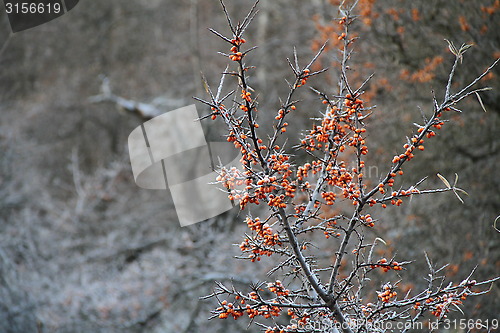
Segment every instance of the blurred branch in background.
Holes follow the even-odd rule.
[[[101,94],[87,98],[90,103],[101,103],[108,102],[116,104],[116,106],[125,111],[133,113],[137,115],[143,120],[148,120],[160,115],[169,110],[171,110],[185,106],[185,99],[177,99],[162,97],[157,97],[150,103],[137,102],[137,101],[124,98],[113,94],[109,80],[109,78],[105,76],[101,76]]]

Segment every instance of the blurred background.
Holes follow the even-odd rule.
[[[137,113],[121,110],[113,101],[96,103],[88,98],[100,94],[102,76],[107,77],[113,94],[153,105],[166,112],[194,102],[192,96],[206,97],[200,72],[215,86],[229,59],[216,53],[229,48],[206,28],[211,27],[227,35],[229,31],[218,0],[110,0],[106,1],[86,0],[60,18],[27,31],[12,34],[5,11],[0,12],[0,192],[0,332],[239,332],[247,330],[248,320],[207,320],[216,301],[198,299],[212,292],[215,280],[243,285],[264,280],[272,262],[252,264],[234,259],[245,228],[244,213],[236,209],[209,221],[181,229],[168,191],[141,190],[133,181],[126,144],[129,133],[146,120]],[[440,99],[453,61],[445,40],[474,44],[458,67],[455,90],[472,80],[500,56],[500,0],[459,1],[429,0],[361,0],[358,9],[360,16],[354,27],[359,38],[352,59],[352,83],[358,84],[375,72],[365,94],[366,103],[377,107],[368,126],[370,143],[367,165],[377,165],[370,177],[376,183],[419,120],[431,111],[433,91]],[[389,243],[377,255],[415,261],[403,274],[405,289],[417,289],[425,284],[425,251],[437,266],[451,263],[443,272],[453,281],[460,282],[476,267],[475,279],[486,279],[500,274],[500,234],[491,227],[500,212],[499,141],[500,91],[497,67],[481,84],[495,89],[480,95],[487,111],[483,111],[475,97],[461,104],[463,112],[450,114],[444,127],[405,169],[404,179],[395,185],[408,186],[429,175],[422,188],[442,187],[437,172],[453,182],[456,173],[460,175],[458,185],[469,193],[463,205],[452,193],[414,198],[399,208],[376,212],[381,224],[371,232]],[[328,93],[336,92],[336,56],[338,1],[260,0],[259,13],[247,33],[247,44],[260,46],[247,59],[256,69],[251,72],[251,84],[259,93],[261,123],[273,118],[287,90],[285,79],[293,77],[286,61],[296,47],[300,63],[304,66],[324,41],[331,40],[318,64],[332,69],[307,83]],[[299,111],[290,120],[291,145],[321,112],[321,100],[305,87],[300,93]],[[465,315],[457,313],[460,319],[498,319],[500,290],[496,285],[487,296],[466,300]],[[235,21],[242,19],[253,2],[236,0],[226,4]],[[220,123],[203,122],[209,141],[224,141]],[[198,112],[208,114],[208,108],[197,102]],[[297,153],[297,161],[307,158]]]

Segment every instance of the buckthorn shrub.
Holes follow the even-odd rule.
[[[241,22],[234,24],[224,6],[230,30],[230,37],[214,32],[230,46],[228,70],[223,75],[234,79],[234,88],[224,97],[209,90],[210,99],[201,101],[212,109],[211,118],[224,123],[227,128],[227,139],[241,154],[241,165],[220,171],[216,180],[228,193],[229,198],[238,202],[241,209],[249,209],[246,221],[248,231],[239,246],[244,255],[240,258],[255,262],[264,257],[278,261],[269,274],[273,281],[252,284],[250,294],[219,283],[211,297],[234,297],[235,303],[222,303],[213,311],[214,317],[238,319],[244,315],[250,319],[261,318],[266,332],[302,332],[303,325],[328,321],[332,323],[368,322],[380,324],[390,320],[418,321],[428,314],[441,318],[449,311],[450,305],[459,306],[466,296],[481,295],[482,291],[472,291],[469,279],[459,284],[434,283],[441,279],[429,259],[429,288],[398,296],[399,283],[411,262],[385,258],[375,259],[377,244],[386,243],[381,237],[374,237],[382,222],[377,216],[377,207],[398,206],[416,196],[445,192],[462,193],[461,189],[440,176],[445,188],[423,189],[422,182],[404,186],[403,167],[426,152],[424,145],[432,145],[437,130],[443,130],[445,112],[453,111],[462,100],[484,91],[473,86],[489,73],[498,60],[476,78],[473,83],[455,91],[453,78],[469,46],[464,44],[459,48],[450,43],[451,57],[440,55],[424,60],[425,68],[413,74],[406,73],[403,79],[422,82],[430,80],[434,69],[449,59],[453,60],[443,99],[430,95],[432,105],[414,131],[403,139],[395,155],[382,166],[383,171],[377,180],[365,176],[372,152],[369,145],[370,129],[367,125],[376,109],[365,96],[364,87],[369,78],[356,85],[351,80],[353,69],[349,65],[360,36],[352,32],[353,23],[360,18],[367,24],[372,24],[373,1],[359,1],[359,14],[356,14],[355,2],[351,4],[342,3],[334,28],[322,30],[322,34],[335,33],[337,37],[331,45],[319,47],[316,55],[302,67],[296,52],[289,62],[292,73],[287,96],[281,99],[270,132],[263,133],[257,121],[259,112],[258,94],[249,84],[253,68],[248,62],[253,48],[246,46],[243,36],[256,12],[256,4]],[[318,97],[323,109],[310,127],[300,134],[288,131],[296,113],[306,106],[294,97],[299,89],[305,89],[314,78],[326,70],[315,65],[323,52],[328,51],[337,46],[338,91],[330,94],[315,87],[311,89]],[[297,324],[282,325],[266,319],[282,316]],[[382,291],[369,288],[371,281],[381,281]],[[296,136],[297,146],[287,147],[287,139]],[[217,92],[224,91],[227,80],[221,80]],[[343,332],[355,332],[349,325],[342,325]],[[414,21],[420,20],[420,12],[412,12]],[[297,158],[298,152],[308,157],[307,161]],[[222,105],[229,98],[233,99],[232,106]],[[486,287],[495,279],[479,283]],[[260,216],[252,217],[250,209]],[[358,331],[370,331],[366,326]]]

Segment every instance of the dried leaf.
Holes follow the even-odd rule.
[[[487,112],[487,110],[486,110],[481,98],[478,92],[475,92],[475,93],[480,104],[484,112]]]
[[[456,196],[463,205],[464,203],[463,199],[458,195],[458,194],[455,190],[454,188],[453,191]]]
[[[448,44],[448,45],[450,52],[456,56],[460,56],[459,55],[458,51],[454,45],[453,42],[449,41],[448,39],[444,39]]]
[[[463,55],[469,48],[473,46],[473,44],[462,44],[459,51],[460,55]]]
[[[470,195],[464,190],[460,188],[454,187],[454,190],[457,191],[458,191],[468,196]]]
[[[461,308],[456,304],[452,302],[451,304],[456,307],[456,309],[462,313],[464,315],[465,315]]]
[[[448,189],[452,189],[451,185],[450,184],[443,176],[438,173],[437,175],[441,180],[447,187]]]

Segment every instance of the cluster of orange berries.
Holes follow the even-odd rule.
[[[361,196],[361,192],[358,185],[353,180],[356,173],[360,179],[364,175],[356,168],[352,168],[349,172],[346,168],[344,162],[340,161],[338,166],[334,166],[332,162],[328,164],[325,169],[328,173],[325,180],[327,184],[335,188],[341,188],[343,197],[352,200],[354,205],[358,205],[358,201]],[[308,177],[308,174],[311,169],[313,174],[317,173],[321,168],[321,161],[313,161],[312,164],[307,163],[300,167],[298,167],[297,174],[297,179],[301,181]],[[323,191],[321,194],[327,205],[333,205],[337,195],[331,191]],[[364,163],[362,160],[360,164],[360,169],[364,168]],[[318,201],[314,207],[319,207],[319,203]]]
[[[412,153],[416,146],[412,145],[406,144],[403,147],[407,150],[403,153],[399,155],[395,155],[393,158],[392,163],[397,163],[405,159],[409,161],[414,157],[414,154]],[[424,146],[421,144],[425,141],[421,139],[418,146],[419,150],[424,150]],[[411,139],[415,139],[415,144],[418,138],[413,138]]]
[[[245,166],[247,167],[252,164],[254,165],[258,164],[258,159],[255,150],[250,149],[246,149],[249,147],[242,146],[238,143],[240,142],[235,142],[235,147],[240,148],[240,152],[242,157],[240,158],[240,162]],[[246,135],[242,134],[241,137],[246,139]],[[262,143],[262,139],[258,139],[258,143]]]
[[[341,165],[340,168],[327,168],[329,172],[330,177],[328,179],[328,184],[333,186],[338,185],[340,185],[340,187],[347,187],[344,185],[350,184],[353,178],[352,174],[348,171],[347,170],[344,165]]]
[[[265,194],[273,192],[276,188],[277,183],[276,182],[277,178],[276,176],[272,176],[270,177],[266,177],[262,179],[259,179],[256,184],[258,187],[255,191],[256,194],[259,199],[261,199],[265,198]]]
[[[334,219],[333,221],[328,221],[326,226],[326,230],[324,232],[325,238],[329,238],[332,236],[337,238],[341,236],[341,234],[337,232],[336,227],[335,227],[337,223]]]
[[[411,138],[412,145],[411,143],[411,145],[407,143],[403,147],[405,150],[405,152],[399,155],[394,156],[393,160],[392,161],[393,163],[397,163],[405,159],[409,161],[414,157],[414,156],[413,152],[415,148],[422,151],[426,149],[425,148],[423,144],[425,140],[417,138],[419,137],[417,135]],[[435,133],[431,131],[431,132],[427,133],[427,137],[431,137],[435,135]],[[418,129],[418,133],[420,133],[424,131],[424,127],[422,127]]]
[[[251,164],[258,164],[257,159],[255,151],[249,148],[248,144],[244,141],[249,137],[244,133],[235,133],[235,130],[230,130],[230,131],[227,137],[227,141],[234,143],[235,148],[239,149],[242,156],[240,160],[243,165],[247,166]],[[257,141],[260,145],[263,140],[259,139]]]
[[[293,206],[296,213],[296,215],[294,215],[294,217],[299,218],[300,215],[305,211],[306,207],[306,205],[304,204],[297,204]]]
[[[353,98],[350,94],[347,94],[344,103],[347,112],[342,113],[334,106],[329,108],[328,112],[323,119],[321,125],[315,125],[308,135],[300,141],[302,145],[306,150],[313,151],[317,149],[321,149],[335,157],[337,151],[342,152],[345,150],[345,144],[354,147],[358,147],[361,154],[365,155],[369,152],[362,134],[366,132],[366,128],[357,128],[355,125],[355,119],[354,114],[358,117],[362,117],[361,111],[363,107],[363,101],[357,98]],[[354,133],[348,138],[348,130]],[[325,99],[322,103],[329,104]],[[330,143],[332,139],[334,144]]]
[[[252,318],[256,316],[261,316],[267,319],[268,318],[273,317],[271,316],[279,317],[281,314],[282,309],[281,308],[277,306],[273,306],[263,305],[258,309],[249,309],[247,304],[247,312],[250,318]]]
[[[375,199],[370,199],[368,202],[369,206],[372,207],[377,204],[377,200]],[[382,207],[385,208],[388,206],[386,204],[382,204]]]
[[[278,111],[278,115],[274,118],[277,120],[283,119],[287,112],[286,113],[285,109],[279,109]]]
[[[285,192],[285,196],[292,198],[295,196],[295,191],[296,193],[297,187],[295,181],[291,182],[288,178],[284,178],[281,183],[281,185],[283,188]]]
[[[397,296],[397,293],[389,283],[388,283],[384,285],[383,290],[382,292],[377,292],[378,298],[380,298],[381,301],[385,303],[389,303],[391,300]]]
[[[394,205],[398,206],[402,205],[403,201],[401,198],[396,198],[398,197],[405,196],[409,196],[413,194],[419,194],[420,192],[419,190],[415,188],[413,188],[406,190],[394,191],[391,193],[391,197],[394,198],[390,201],[392,205]]]
[[[365,305],[363,304],[360,305],[361,310],[365,316],[369,316],[375,310],[372,308],[376,305],[370,302]]]
[[[270,197],[268,204],[270,207],[285,208],[286,208],[287,204],[284,201],[285,196],[283,194],[276,196],[272,194],[268,197]]]
[[[316,149],[321,149],[326,142],[327,144],[329,137],[329,131],[333,131],[334,121],[328,118],[323,120],[322,126],[316,126],[311,130],[310,135],[308,139],[308,146],[306,140],[302,140],[302,144],[305,145],[306,149],[312,151]],[[326,144],[324,148],[327,148]]]
[[[241,98],[250,103],[251,103],[252,99],[251,98],[251,93],[247,91],[244,89],[242,89]]]
[[[360,216],[360,219],[364,222],[366,226],[370,227],[374,227],[374,221],[370,214],[368,214]]]
[[[296,110],[296,106],[294,105],[289,106],[291,107],[285,108],[281,108],[278,110],[278,114],[275,118],[276,120],[280,120],[284,118],[284,116],[290,112],[290,111],[294,111]],[[285,125],[286,126],[289,124]]]
[[[271,154],[268,160],[270,169],[274,171],[276,171],[281,174],[283,178],[287,178],[291,176],[292,172],[290,163],[288,163],[290,156],[283,154]]]
[[[392,199],[391,202],[392,205],[401,206],[403,204],[403,200],[399,198],[400,199]]]
[[[258,316],[261,316],[265,318],[269,318],[273,316],[277,317],[281,315],[282,308],[275,306],[262,305],[257,308],[253,308],[249,305],[247,304],[245,308],[245,310],[249,318],[251,319]],[[254,291],[252,291],[249,295],[250,299],[257,300],[258,298],[258,294]],[[242,305],[244,302],[244,300],[242,300]]]
[[[408,190],[401,190],[397,192],[396,191],[392,192],[391,196],[393,197],[400,196],[409,196],[413,194],[419,194],[420,192],[419,190],[415,188],[412,188]]]
[[[225,300],[221,302],[221,306],[215,310],[219,312],[219,318],[221,319],[225,319],[229,317],[229,316],[233,316],[235,320],[244,315],[241,307],[235,308],[233,304],[234,303],[229,303]]]
[[[232,54],[229,55],[230,60],[235,61],[239,61],[242,59],[243,55],[243,53],[239,51],[239,46],[247,41],[244,40],[246,39],[240,38],[236,38],[231,40],[231,44],[233,44],[232,48],[231,49]]]
[[[268,318],[272,315],[279,316],[280,308],[274,307],[270,312],[267,307],[260,309],[253,308],[248,304],[243,308],[239,307],[235,310],[232,303],[227,304],[224,300],[222,303],[223,307],[217,308],[217,311],[224,311],[219,314],[219,318],[224,319],[231,315],[232,315],[235,320],[244,315],[244,312],[246,312],[249,318],[253,318],[257,316],[262,315]],[[250,298],[255,300],[258,299],[256,292],[251,292],[249,295]],[[246,302],[244,298],[241,298],[240,302],[243,306]],[[236,295],[235,297],[236,301],[240,299],[240,296]]]
[[[308,177],[308,171],[310,170],[311,166],[310,162],[303,165],[305,166],[300,166],[298,167],[296,175],[298,180],[301,181]]]
[[[392,162],[397,163],[405,159],[409,161],[414,157],[413,151],[416,149],[423,151],[425,148],[423,144],[425,139],[420,138],[422,133],[426,129],[423,127],[419,127],[416,134],[411,139],[411,145],[409,142],[402,147],[405,149],[405,152],[399,155],[394,156]],[[436,129],[440,130],[445,123],[438,118],[443,114],[438,113],[435,118],[432,126]],[[427,138],[431,138],[436,135],[434,131],[428,130],[425,135]],[[451,108],[445,108],[444,111],[449,111]]]
[[[216,107],[212,106],[211,108],[212,112],[211,119],[214,120],[218,117],[216,116],[219,115],[223,112],[225,107],[224,104],[220,104],[219,107]]]
[[[253,203],[257,205],[259,205],[259,201],[255,196],[251,196],[249,193],[245,193],[245,194],[241,196],[239,205],[241,210],[245,209],[246,205],[250,204],[248,203]]]
[[[238,51],[233,54],[229,55],[230,60],[235,61],[240,61],[242,59],[243,55],[243,53]],[[233,49],[237,47],[233,47],[232,49]]]
[[[216,178],[216,181],[221,182],[222,182],[224,186],[228,189],[233,189],[236,187],[234,186],[239,186],[243,185],[245,181],[240,172],[236,167],[232,167],[229,169],[223,168],[221,169],[219,174]]]
[[[310,172],[311,170],[313,174],[316,174],[320,169],[321,171],[321,162],[319,161],[313,161],[310,163],[306,163],[302,166],[299,166],[297,170],[297,178],[299,181],[303,181],[304,179],[308,177],[309,170]]]
[[[300,81],[301,82],[296,85],[296,88],[300,87],[306,84],[308,77],[309,79],[310,70],[308,69],[304,69],[301,76]]]
[[[297,188],[296,181],[292,181],[290,177],[292,174],[291,166],[288,161],[290,157],[280,153],[276,153],[270,155],[267,159],[269,169],[279,174],[279,176],[265,176],[255,182],[252,172],[249,169],[237,177],[227,177],[225,178],[219,177],[216,179],[220,182],[222,178],[226,186],[242,185],[246,185],[245,189],[233,191],[230,195],[230,200],[240,200],[240,206],[243,210],[248,203],[252,203],[259,204],[260,200],[266,200],[268,205],[272,207],[282,208],[286,207],[286,198],[294,198]],[[229,135],[232,139],[234,135],[232,131]],[[308,187],[304,185],[303,188]]]
[[[313,151],[316,149],[320,149],[323,147],[327,150],[329,149],[327,144],[329,141],[330,133],[334,132],[338,134],[338,138],[344,137],[346,134],[345,129],[339,123],[336,119],[335,112],[336,108],[331,108],[325,116],[322,121],[321,126],[314,125],[309,134],[302,140],[301,139],[301,143],[305,148],[307,150]],[[335,141],[337,143],[341,140]]]
[[[387,185],[391,187],[394,186],[394,179],[397,175],[397,174],[402,175],[403,175],[403,170],[398,170],[397,173],[395,171],[390,173],[389,175],[389,179],[387,181]],[[378,191],[383,194],[385,193],[385,185],[384,183],[380,183],[379,185],[378,183]],[[371,206],[369,207],[372,207],[378,202],[374,199],[372,199],[367,203]],[[382,204],[382,207],[385,208],[388,206],[386,204]]]
[[[363,102],[361,99],[355,98],[350,94],[345,95],[344,104],[349,108],[351,116],[358,108],[362,108]]]
[[[432,126],[437,129],[441,129],[444,124],[444,122],[439,120],[437,117],[436,121],[437,120]]]
[[[221,302],[221,306],[215,310],[219,313],[218,317],[221,319],[225,319],[231,316],[236,320],[237,319],[244,315],[245,311],[250,319],[258,316],[262,316],[265,318],[269,318],[273,316],[277,317],[281,315],[282,308],[275,306],[262,305],[257,308],[254,308],[247,303],[245,307],[241,307],[241,305],[235,305],[225,300]],[[257,293],[253,291],[249,294],[249,298],[255,300],[259,299]],[[242,300],[240,302],[243,306],[246,302],[245,299],[236,294],[235,299],[238,300]]]
[[[351,181],[352,182],[346,183],[339,183],[342,187],[342,191],[344,198],[352,200],[352,201],[353,206],[358,204],[358,200],[361,196],[361,192],[358,187],[355,183]]]
[[[273,251],[263,248],[268,247],[280,246],[279,235],[273,231],[271,227],[266,223],[257,218],[253,221],[249,216],[246,221],[249,228],[257,233],[255,237],[251,240],[246,237],[239,247],[242,252],[251,252],[249,257],[253,263],[255,260],[260,261],[260,257],[264,255],[271,256]]]
[[[395,178],[397,174],[402,175],[403,175],[403,171],[401,170],[400,170],[396,172],[391,172],[389,175],[390,178],[388,179],[387,184],[389,187],[393,187],[395,181],[394,177]],[[379,183],[378,187],[378,191],[382,194],[385,194],[385,184],[383,183]],[[375,200],[371,200],[370,203],[371,206],[377,202]]]
[[[403,268],[398,262],[394,261],[393,261],[389,263],[388,262],[386,258],[382,258],[375,264],[370,265],[370,268],[374,269],[378,267],[383,268],[381,269],[385,272],[387,272],[392,269],[392,270],[399,271],[403,269]]]
[[[277,280],[273,283],[271,282],[267,284],[267,288],[278,296],[288,296],[290,292],[289,290],[285,288],[280,280]]]
[[[327,205],[333,205],[335,201],[336,197],[336,194],[332,192],[325,192],[321,193],[322,198],[325,200]]]
[[[236,135],[234,131],[235,130],[231,130],[228,135],[226,140],[229,142],[236,142],[237,140]]]
[[[425,300],[424,305],[417,301],[414,305],[414,309],[418,310],[425,306],[429,307],[431,314],[437,317],[442,317],[442,316],[446,317],[446,313],[448,313],[450,305],[458,306],[462,304],[462,301],[467,299],[468,293],[464,292],[460,294],[454,293],[449,293],[441,295],[434,297],[429,297]]]
[[[349,145],[351,146],[355,146],[359,144],[361,145],[360,148],[360,152],[362,155],[366,155],[368,153],[368,149],[366,145],[365,146],[365,141],[361,134],[366,132],[366,128],[357,128],[356,130],[355,128],[355,133],[352,138],[351,140],[350,138]]]
[[[358,173],[357,168],[352,168],[350,173],[346,168],[342,161],[339,168],[332,168],[329,166],[326,168],[329,173],[326,181],[330,185],[334,187],[338,187],[342,189],[342,194],[344,198],[352,200],[353,205],[357,205],[358,200],[361,196],[361,192],[358,185],[354,181],[354,174]],[[361,164],[362,167],[365,164]]]

